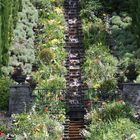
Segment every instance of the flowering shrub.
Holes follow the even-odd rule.
[[[130,117],[131,115],[131,110],[126,103],[122,100],[118,101],[115,101],[111,103],[109,103],[103,102],[101,107],[94,111],[93,114],[94,117],[96,121],[101,121],[99,120],[105,121],[109,121],[114,120],[121,117]]]
[[[41,15],[39,18],[39,23],[44,26],[43,31],[43,33],[35,35],[38,41],[37,44],[39,50],[37,53],[38,57],[43,63],[40,64],[40,66],[39,70],[35,73],[33,75],[38,84],[37,87],[39,89],[44,89],[44,91],[34,93],[37,95],[36,106],[37,104],[37,109],[41,111],[42,110],[46,107],[48,107],[47,111],[50,112],[63,114],[64,112],[64,107],[63,103],[61,103],[59,99],[60,95],[62,95],[62,90],[66,88],[66,83],[64,75],[66,74],[66,69],[64,66],[64,62],[66,55],[66,53],[63,47],[64,47],[64,37],[65,25],[62,5],[62,1],[58,2],[59,1],[51,1],[53,0],[46,1],[40,0],[37,5],[41,5],[38,9],[39,15]],[[44,12],[46,8],[47,12]]]
[[[113,140],[118,140],[129,139],[138,140],[140,137],[140,133],[139,124],[130,119],[133,112],[131,110],[127,104],[122,100],[118,100],[120,101],[112,102],[113,103],[102,102],[101,106],[94,110],[88,113],[84,118],[88,120],[86,121],[90,121],[90,125],[89,130],[90,128],[90,133],[87,137],[88,140],[93,140],[96,136],[96,140],[108,140],[106,139]]]
[[[15,123],[13,125],[13,131],[16,135],[17,138],[20,137],[23,139],[33,139],[38,140],[36,139],[44,140],[42,139],[49,140],[55,140],[53,139],[61,140],[63,133],[63,127],[59,120],[51,115],[51,118],[49,114],[22,114],[20,115],[14,115],[12,116],[15,121]]]
[[[90,140],[93,140],[96,136],[96,140],[108,140],[106,139],[113,140],[136,140],[140,139],[140,135],[139,124],[135,123],[128,118],[120,118],[114,121],[109,123],[105,122],[101,122],[97,124],[97,123],[91,125],[90,129],[91,131],[90,137],[86,139]]]
[[[101,84],[105,82],[105,81],[112,80],[116,71],[117,59],[116,59],[110,54],[108,49],[101,43],[97,43],[99,44],[94,44],[92,48],[91,46],[86,52],[86,60],[84,66],[85,75],[87,80],[86,81],[89,87],[92,88],[95,86],[93,85]]]

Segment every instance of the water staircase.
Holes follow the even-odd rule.
[[[66,82],[67,80],[67,87],[65,99],[67,105],[69,109],[67,113],[67,119],[65,125],[64,135],[63,140],[82,140],[86,139],[82,136],[81,132],[84,127],[84,116],[86,112],[85,110],[84,101],[84,95],[85,85],[83,84],[82,65],[84,61],[84,49],[83,38],[82,25],[80,17],[80,1],[78,0],[65,0],[64,3],[64,7],[65,17],[67,24],[67,29],[65,37],[65,49],[67,50],[68,54],[65,65],[67,69]]]

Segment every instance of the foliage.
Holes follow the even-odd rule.
[[[89,87],[92,88],[93,88],[95,84],[100,84],[108,80],[109,80],[113,79],[116,69],[117,60],[110,55],[109,51],[104,45],[100,43],[101,44],[95,44],[87,50],[86,55],[86,61],[84,65],[85,77],[86,75],[87,80],[86,80]]]
[[[105,100],[113,100],[120,97],[119,96],[117,89],[117,83],[115,79],[110,79],[108,80],[107,80],[100,84],[100,85],[97,89],[97,97],[102,100],[102,99]]]
[[[0,4],[1,4],[0,7],[1,8],[0,11],[0,56],[1,54],[0,63],[0,70],[3,65],[6,66],[7,66],[9,59],[9,50],[12,44],[13,36],[13,29],[15,28],[17,20],[18,20],[18,16],[17,14],[18,12],[21,8],[21,2],[23,1],[19,0],[12,0],[10,1],[6,0],[2,0]]]
[[[85,48],[87,49],[94,44],[100,43],[105,44],[107,43],[105,43],[106,41],[106,33],[105,26],[102,20],[99,18],[95,16],[91,19],[93,20],[91,21],[85,19],[83,20],[84,26],[83,25],[84,34],[84,38]]]
[[[130,12],[133,20],[132,23],[132,29],[134,32],[137,40],[138,46],[140,43],[139,41],[140,37],[140,29],[139,31],[140,24],[138,18],[140,14],[140,1],[138,0],[131,0],[129,1],[131,6],[130,7]]]
[[[9,132],[8,126],[4,124],[1,124],[0,127],[0,131],[6,134]]]
[[[114,50],[114,54],[120,59],[119,64],[122,68],[123,72],[124,72],[128,69],[126,68],[132,64],[136,65],[136,69],[138,72],[140,68],[139,61],[139,57],[138,52],[139,54],[139,49],[137,43],[134,32],[131,31],[132,22],[132,18],[125,12],[121,12],[118,16],[115,12],[114,14],[111,18],[110,20],[110,24],[112,35],[114,39],[114,43],[115,42],[113,50]]]
[[[115,11],[118,12],[122,10],[124,11],[128,11],[129,10],[129,6],[130,4],[129,0],[122,0],[124,1],[118,0],[102,0],[102,3],[105,8],[106,11],[110,12],[110,13]]]
[[[43,25],[43,31],[40,33],[36,34],[36,39],[38,40],[36,44],[38,50],[36,54],[41,62],[42,62],[39,66],[39,68],[37,72],[33,73],[34,78],[38,84],[37,89],[33,92],[35,93],[37,97],[36,102],[36,107],[39,112],[45,111],[44,110],[44,108],[47,108],[48,112],[56,114],[54,115],[55,117],[57,113],[58,114],[63,116],[65,113],[65,104],[59,99],[61,98],[63,93],[63,89],[65,89],[66,85],[66,83],[64,75],[66,74],[66,70],[64,66],[64,62],[66,55],[66,53],[63,47],[64,47],[64,27],[65,25],[63,11],[62,6],[62,2],[54,1],[48,0],[50,1],[39,0],[41,1],[34,1],[34,5],[36,5],[39,13],[39,25]],[[38,90],[38,89],[42,89],[43,90]]]
[[[133,122],[128,118],[121,118],[117,120],[109,123],[104,122],[97,124],[92,125],[91,128],[91,138],[90,136],[89,140],[107,140],[105,139],[114,140],[123,140],[128,139],[130,138],[134,140],[138,140],[140,138],[139,125]]]
[[[107,122],[115,120],[118,118],[122,117],[126,118],[124,117],[130,117],[131,115],[131,110],[129,106],[122,100],[118,101],[115,101],[111,103],[108,103],[104,102],[101,107],[102,108],[96,108],[98,109],[93,111],[94,117],[95,120],[93,121],[99,121],[101,120],[105,122]]]
[[[127,67],[132,64],[135,64],[137,72],[139,73],[140,69],[139,64],[139,50],[136,39],[134,29],[132,32],[131,28],[133,28],[134,22],[136,20],[132,19],[137,16],[131,17],[132,14],[128,14],[128,8],[130,3],[128,1],[124,1],[122,2],[118,0],[119,1],[108,1],[108,3],[105,1],[97,1],[95,0],[91,2],[91,3],[95,3],[93,7],[90,3],[90,5],[93,9],[87,8],[86,7],[90,1],[88,1],[82,2],[82,9],[81,14],[83,14],[82,16],[84,25],[84,34],[85,40],[84,38],[85,46],[86,50],[90,50],[91,51],[90,47],[96,46],[98,44],[102,44],[107,48],[111,48],[110,53],[112,53],[113,54],[108,54],[113,58],[111,59],[116,60],[113,65],[111,66],[114,70],[114,75],[115,73],[117,64],[121,66],[122,67],[121,72],[124,73],[127,71]],[[84,15],[82,11],[86,11],[92,13],[92,16],[87,15],[89,16]],[[136,12],[133,11],[134,5],[135,3],[135,10],[136,8],[136,2],[131,2],[133,3],[131,7],[133,7],[131,11],[135,14]],[[109,17],[108,21],[107,18],[107,14]],[[96,78],[96,74],[93,78],[92,79]],[[135,30],[139,31],[139,28]],[[98,65],[94,65],[95,68]],[[95,86],[98,83],[94,83]],[[103,5],[105,7],[102,9]],[[111,78],[114,79],[114,76]],[[100,5],[99,7],[96,5]],[[118,58],[119,61],[117,61]],[[126,79],[125,76],[124,79]],[[120,11],[122,10],[123,12]],[[88,58],[87,56],[86,59]],[[97,74],[98,76],[98,71]]]
[[[133,135],[135,138],[139,139],[140,135],[139,134],[139,127],[138,123],[132,121],[131,118],[132,112],[128,105],[127,104],[126,105],[124,101],[120,100],[120,101],[109,103],[103,102],[101,107],[94,110],[93,110],[88,118],[92,119],[92,122],[90,126],[90,130],[91,134],[89,138],[87,139],[103,140],[109,139],[112,140],[119,140],[126,139]]]
[[[93,15],[97,15],[98,11],[100,11],[100,10],[102,7],[102,5],[100,1],[98,0],[81,0],[81,6],[82,8],[81,12],[81,16],[85,18],[91,19],[95,16]]]
[[[99,17],[98,14],[94,14],[100,9],[96,9],[95,12],[93,9],[93,16],[89,19],[85,16],[83,16],[83,20],[84,26],[83,25],[84,33],[84,42],[86,51],[85,56],[85,62],[83,67],[84,69],[85,81],[87,84],[89,88],[93,88],[94,91],[93,91],[89,93],[93,101],[94,99],[95,98],[104,98],[104,99],[109,97],[110,98],[114,97],[116,93],[116,84],[115,74],[117,69],[116,67],[118,63],[118,60],[112,55],[106,40],[107,40],[107,33],[105,24],[102,18]],[[106,86],[107,84],[108,82],[110,86]],[[99,0],[98,2],[95,4],[98,4]]]
[[[62,96],[62,91],[57,90],[57,91],[44,90],[43,92],[43,90],[34,94],[38,95],[37,96],[36,103],[36,110],[40,112],[42,112],[46,109],[44,108],[47,108],[47,112],[49,112],[56,115],[60,116],[64,116],[65,114],[65,104],[60,100]]]
[[[132,19],[127,13],[123,12],[118,15],[115,15],[115,12],[112,16],[110,20],[112,35],[115,40],[115,42],[116,48],[114,48],[115,50],[115,54],[119,55],[117,56],[121,58],[123,58],[124,57],[126,53],[132,53],[134,56],[134,50],[138,48],[137,47],[136,41],[134,35],[131,31],[130,29],[132,21]]]
[[[59,113],[57,114],[62,113],[63,115],[64,111],[64,105],[59,99],[62,95],[63,94],[63,90],[61,89],[65,89],[65,79],[62,75],[61,77],[62,69],[60,69],[64,67],[60,67],[59,70],[55,65],[57,64],[53,64],[54,68],[56,67],[56,69],[53,69],[50,65],[46,66],[48,67],[44,66],[34,75],[37,82],[39,83],[38,86],[39,89],[44,89],[41,91],[35,90],[35,94],[37,95],[36,106],[37,104],[37,109],[41,110],[43,108],[46,106],[50,108],[48,109],[52,111],[51,112]],[[51,74],[53,73],[54,75]]]
[[[8,56],[9,58],[8,51],[10,46],[11,38],[11,32],[12,24],[11,26],[12,20],[11,20],[13,1],[10,1],[10,2],[7,0],[2,0],[1,3],[0,8],[1,6],[0,11],[0,71],[1,71],[1,67],[4,65],[7,65],[8,61]],[[1,72],[0,73],[1,75]]]
[[[10,78],[3,77],[1,78],[0,79],[0,110],[6,110],[7,111],[8,110],[9,102],[9,91],[11,83],[12,82],[8,79]]]
[[[20,137],[23,139],[38,139],[43,140],[43,139],[47,140],[54,139],[60,140],[62,137],[63,133],[63,127],[61,123],[56,120],[56,118],[51,118],[50,115],[43,113],[45,114],[26,114],[14,115],[13,118],[14,119],[16,120],[16,123],[14,123],[13,131],[16,135],[17,138]]]
[[[139,11],[136,11],[140,8],[137,0],[132,2],[135,6],[130,5],[130,1],[124,0],[125,1],[116,0],[100,1],[96,0],[90,1],[82,1],[82,9],[81,13],[84,25],[84,40],[86,52],[85,57],[84,71],[86,82],[91,89],[88,96],[91,98],[94,103],[97,103],[97,106],[94,104],[92,111],[88,113],[87,118],[91,119],[90,131],[90,135],[88,135],[88,139],[95,140],[117,140],[140,139],[139,124],[131,120],[132,112],[128,105],[121,100],[116,102],[110,103],[103,102],[98,100],[106,98],[99,98],[101,97],[108,97],[114,99],[114,95],[118,97],[118,92],[116,92],[116,88],[117,84],[116,79],[117,67],[121,67],[119,70],[123,73],[127,71],[127,67],[131,64],[135,64],[138,71],[139,71],[139,50],[137,41],[135,35],[136,33],[138,38],[139,26],[138,19]],[[128,14],[129,7],[133,7],[132,9],[134,17],[130,14]],[[139,77],[138,75],[137,81],[139,81]],[[100,102],[103,104],[100,106]],[[137,30],[136,32],[133,30]]]
[[[53,62],[55,58],[55,54],[54,54],[53,50],[52,50],[49,48],[44,48],[44,49],[40,51],[39,56],[40,60],[45,64],[49,64]]]
[[[64,78],[65,72],[64,61],[66,56],[66,52],[64,50],[64,24],[65,26],[64,17],[61,5],[63,3],[57,3],[56,5],[55,1],[48,1],[49,4],[50,2],[50,6],[48,5],[46,5],[50,7],[50,10],[48,7],[48,13],[44,13],[44,16],[39,18],[39,22],[45,26],[44,33],[39,35],[38,37],[39,39],[41,35],[41,38],[47,40],[46,42],[42,41],[39,41],[37,45],[38,45],[40,50],[41,50],[37,55],[43,59],[46,57],[47,55],[47,59],[49,55],[49,60],[45,60],[44,60],[48,65],[46,66],[42,64],[41,63],[40,68],[38,71],[35,75],[35,78],[39,84],[38,85],[39,88],[52,89],[54,90],[57,89],[65,88],[65,82]],[[40,1],[41,4],[44,5]],[[41,55],[43,54],[43,58]],[[43,53],[40,53],[42,52],[43,50]],[[53,62],[53,63],[50,62],[54,61]],[[47,15],[47,20],[46,18]],[[44,57],[45,54],[46,56]]]
[[[30,1],[31,0],[25,0],[19,5],[20,9],[19,12],[17,14],[18,17],[16,26],[14,30],[14,34],[12,46],[9,53],[10,54],[9,65],[10,68],[7,69],[11,70],[13,65],[17,65],[21,64],[23,69],[25,73],[30,73],[31,71],[32,63],[34,63],[35,59],[34,41],[34,34],[33,27],[36,26],[38,19],[38,13],[37,11]],[[21,7],[20,5],[21,5],[23,6]],[[11,71],[8,72],[11,73]]]

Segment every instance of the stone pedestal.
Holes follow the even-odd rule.
[[[30,110],[33,103],[34,99],[31,95],[31,91],[30,86],[26,85],[14,85],[16,86],[12,86],[10,89],[10,93],[9,106],[9,115],[13,114],[17,114],[27,112]]]
[[[128,102],[128,104],[129,102],[131,106],[135,108],[136,111],[140,113],[140,84],[130,83],[126,83],[124,84],[123,85],[123,96],[124,100]]]

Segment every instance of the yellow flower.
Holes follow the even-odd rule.
[[[57,39],[54,39],[50,41],[49,44],[51,45],[55,45],[60,43],[61,42]]]
[[[96,84],[92,87],[95,89],[96,89],[100,88],[100,84]]]
[[[52,20],[48,20],[48,23],[51,25],[56,22],[55,21],[53,18]]]
[[[47,97],[50,97],[51,95],[51,93],[49,91],[47,94]]]
[[[58,0],[51,0],[51,2],[56,2]]]
[[[63,10],[61,8],[57,7],[53,10],[58,14],[62,14],[63,12]]]
[[[63,26],[59,26],[60,31],[61,30],[64,30],[65,27]]]

